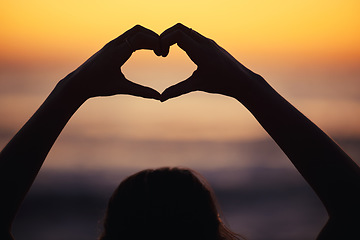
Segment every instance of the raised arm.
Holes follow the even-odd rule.
[[[193,91],[202,91],[221,94],[235,98],[247,108],[280,147],[317,194],[327,209],[329,216],[329,221],[317,239],[351,239],[355,236],[360,236],[358,228],[360,213],[360,173],[359,168],[345,152],[330,138],[320,129],[281,96],[259,75],[254,73],[245,67],[213,41],[178,23],[160,35],[162,47],[162,55],[166,56],[171,45],[177,43],[180,48],[184,50],[197,66],[197,70],[187,79],[165,90],[162,94],[162,101]]]
[[[134,83],[126,79],[120,68],[136,49],[152,49],[159,56],[159,36],[153,32],[140,26],[136,26],[107,44],[78,68],[60,81],[42,105],[0,153],[0,185],[1,193],[0,216],[0,239],[14,239],[11,235],[11,224],[21,203],[32,184],[53,144],[68,121],[80,106],[89,98],[99,96],[108,96],[118,94],[128,94],[147,98],[160,99],[160,94],[154,90]]]

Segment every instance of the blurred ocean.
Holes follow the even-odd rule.
[[[55,240],[81,240],[96,239],[101,231],[101,219],[112,191],[124,177],[143,169],[165,166],[185,166],[195,169],[206,177],[215,190],[226,221],[233,230],[252,240],[307,240],[314,239],[325,223],[327,218],[325,210],[317,197],[286,157],[248,112],[234,100],[219,96],[194,93],[183,98],[161,103],[125,96],[92,100],[82,106],[66,127],[50,152],[44,165],[21,209],[14,225],[14,234],[17,239],[38,240],[42,239]],[[360,160],[360,130],[359,125],[360,107],[358,72],[339,75],[327,70],[316,75],[299,67],[301,74],[285,73],[277,75],[263,69],[274,86],[320,127],[336,139],[342,148],[359,164]],[[10,69],[0,66],[0,150],[5,145],[38,107],[54,86],[70,69],[42,71]],[[183,79],[188,75],[177,69],[177,65],[166,67],[159,64],[161,76],[158,85],[169,86],[168,79],[176,72],[176,79]],[[146,85],[159,77],[151,71],[135,71],[131,74],[130,68],[128,76],[132,79],[147,79]]]
[[[80,155],[74,154],[74,148],[69,147],[74,143],[60,139],[46,161],[57,161],[57,152],[66,147],[72,155],[61,155],[74,164],[62,168],[55,165],[45,163],[44,167],[40,173],[20,210],[13,228],[16,239],[38,240],[43,239],[58,240],[62,239],[75,240],[96,239],[101,231],[101,220],[105,210],[108,199],[114,189],[124,177],[144,168],[146,165],[130,167],[121,163],[108,165],[102,157],[111,148],[113,154],[118,151],[119,163],[123,157],[132,156],[131,162],[139,161],[143,163],[145,157],[149,167],[184,165],[193,168],[203,174],[214,189],[222,210],[224,218],[233,231],[241,234],[251,240],[301,240],[314,239],[325,223],[327,218],[325,210],[315,194],[289,162],[286,157],[272,141],[236,142],[157,142],[131,141],[126,144],[122,141],[113,143],[120,146],[116,149],[105,142],[96,147],[92,140],[72,140],[78,142],[79,151],[84,153],[83,159],[78,159]],[[359,163],[360,149],[360,141],[355,139],[339,140],[340,145]],[[223,164],[213,164],[215,160]],[[180,158],[184,160],[181,165]]]

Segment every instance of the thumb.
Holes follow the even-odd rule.
[[[130,94],[131,95],[145,98],[149,98],[159,100],[161,99],[161,97],[160,93],[153,89],[149,87],[143,86],[139,84],[127,80],[125,89],[127,89],[126,94]]]
[[[163,102],[171,98],[174,98],[190,92],[195,91],[197,90],[194,85],[194,81],[193,80],[195,79],[194,74],[187,79],[174,85],[169,87],[166,89],[164,91],[161,95],[160,101]]]

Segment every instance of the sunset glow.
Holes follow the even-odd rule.
[[[360,118],[359,88],[360,66],[360,1],[287,1],[283,0],[271,1],[260,0],[250,1],[182,1],[176,4],[161,0],[153,1],[47,1],[43,0],[23,1],[1,1],[0,6],[1,35],[0,40],[0,82],[2,89],[0,95],[2,119],[0,123],[3,131],[14,132],[39,105],[58,80],[74,69],[105,44],[136,24],[140,24],[153,30],[158,34],[174,24],[180,22],[215,40],[246,66],[262,75],[280,92],[329,133],[336,135],[360,136],[360,127],[357,122]],[[107,122],[101,132],[86,130],[98,135],[114,134],[123,137],[151,139],[155,138],[174,139],[254,139],[267,136],[246,110],[236,102],[220,96],[211,96],[201,93],[193,93],[180,99],[175,99],[166,104],[150,103],[124,96],[102,101],[92,101],[76,116],[69,128],[79,129],[83,121],[98,123],[96,118],[106,116],[99,122]],[[167,58],[158,58],[148,51],[139,51],[124,65],[123,70],[126,76],[133,81],[153,87],[161,92],[170,85],[187,78],[196,67],[181,50],[174,46]],[[157,114],[149,114],[145,123],[141,121],[146,110]],[[114,113],[113,108],[122,109],[121,113]],[[222,115],[212,115],[214,111],[222,111]],[[128,128],[117,126],[120,121]],[[25,105],[19,102],[30,99]],[[26,96],[18,90],[27,91]],[[219,127],[220,122],[225,122],[223,127]],[[332,106],[337,111],[329,111]],[[204,107],[209,102],[211,107]]]
[[[15,61],[54,61],[82,58],[134,25],[141,24],[160,34],[164,30],[177,22],[181,22],[222,43],[232,52],[237,51],[244,51],[248,54],[277,56],[290,55],[297,58],[306,58],[310,52],[316,57],[322,59],[339,56],[358,61],[360,54],[360,17],[358,13],[360,9],[360,1],[264,1],[227,1],[222,4],[214,1],[183,1],[179,4],[171,4],[167,1],[75,1],[50,1],[40,0],[30,1],[1,1],[1,62],[11,59]]]

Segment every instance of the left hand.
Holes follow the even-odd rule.
[[[130,57],[134,51],[141,49],[146,49],[153,50],[159,57],[160,47],[159,36],[154,32],[139,25],[137,25],[107,44],[79,67],[64,79],[67,89],[71,91],[69,93],[84,100],[98,96],[109,96],[117,94],[127,94],[147,98],[160,99],[160,94],[156,91],[154,89],[137,84],[127,79],[121,71],[121,67]]]
[[[265,82],[261,76],[253,72],[237,61],[234,57],[212,40],[189,28],[179,23],[166,30],[160,35],[161,49],[162,57],[168,54],[170,46],[176,43],[189,57],[198,67],[190,77],[168,88],[163,92],[161,101],[165,101],[171,98],[177,97],[195,91],[204,91],[204,92],[220,94],[227,96],[233,97],[244,103],[247,97],[251,93],[254,86],[263,85]]]

